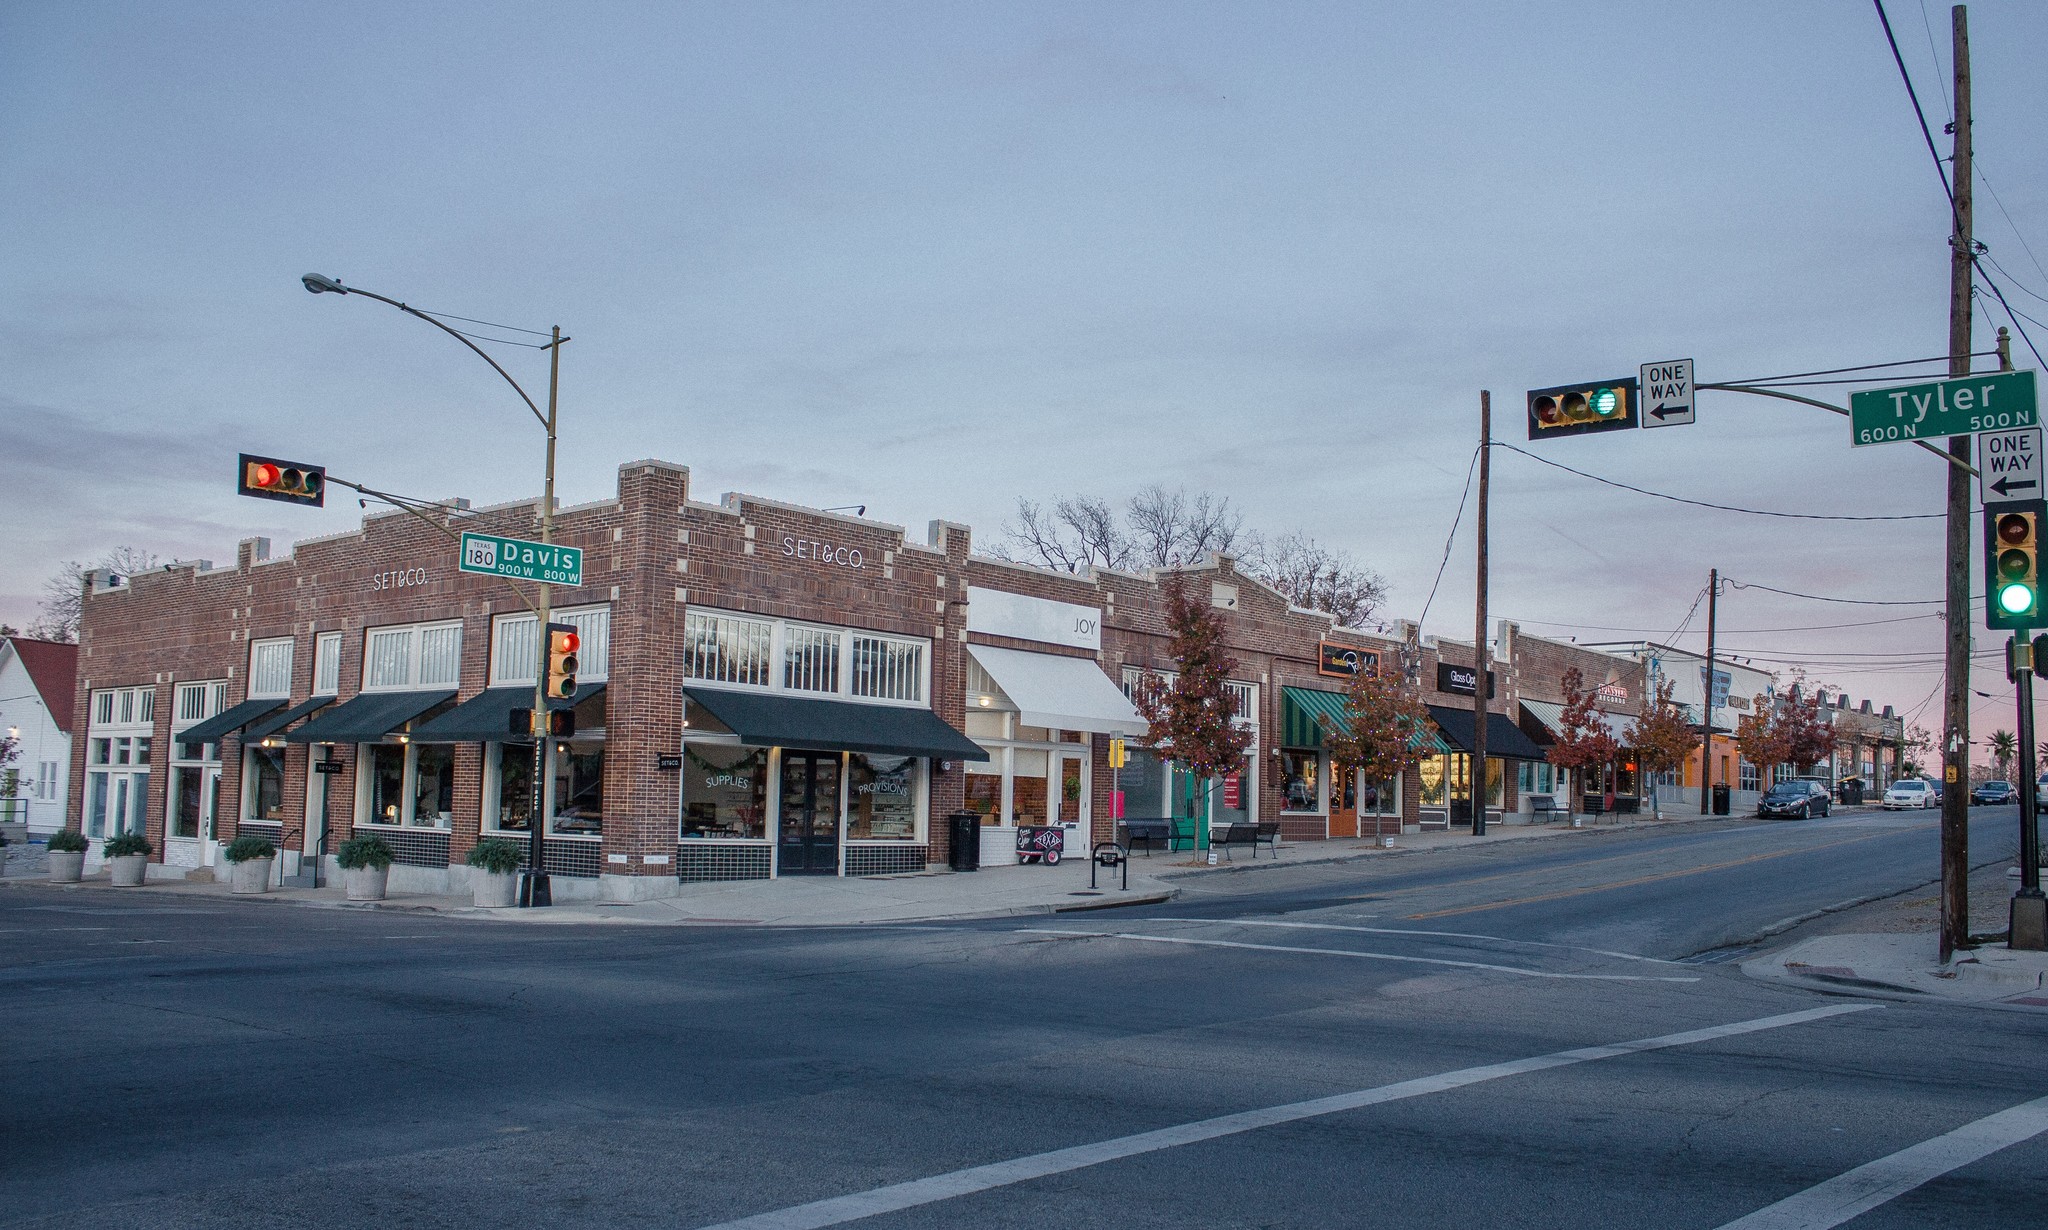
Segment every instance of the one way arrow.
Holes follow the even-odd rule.
[[[1675,415],[1686,415],[1691,413],[1691,406],[1687,405],[1674,405],[1660,406],[1650,412],[1651,416],[1662,419]]]
[[[1990,485],[1990,489],[2003,496],[2008,496],[2016,490],[2036,488],[2039,484],[2036,480],[2014,481],[2008,478],[2001,478]]]

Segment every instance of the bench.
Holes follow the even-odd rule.
[[[1564,809],[1559,807],[1554,796],[1548,795],[1531,795],[1532,817],[1547,821],[1563,813]]]
[[[1233,823],[1219,830],[1212,829],[1210,840],[1212,848],[1223,849],[1228,859],[1230,847],[1241,845],[1250,845],[1256,860],[1258,846],[1263,843],[1277,856],[1278,821],[1255,823]]]
[[[1143,842],[1148,859],[1154,842],[1168,842],[1173,822],[1165,818],[1123,819],[1117,822],[1124,835],[1122,843],[1127,850]]]

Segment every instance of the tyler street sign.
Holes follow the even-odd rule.
[[[468,532],[461,534],[459,571],[571,586],[581,585],[582,549]]]
[[[1853,393],[1850,398],[1853,446],[2026,428],[2037,425],[2035,373],[2030,370],[1995,373]]]

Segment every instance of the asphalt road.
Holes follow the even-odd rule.
[[[0,1225],[117,1227],[630,1225],[935,1227],[1724,1226],[1854,1225],[1862,1227],[2033,1225],[2048,1200],[2048,1101],[2041,1059],[2048,1014],[1827,997],[1744,979],[1732,965],[1680,960],[1863,890],[1922,883],[1932,865],[1929,814],[1793,824],[1711,824],[1193,879],[1185,899],[1157,908],[941,926],[831,929],[530,927],[412,915],[12,886],[0,892],[0,1026],[12,1044],[0,1104]],[[1976,847],[1990,856],[2011,824],[1986,813]]]

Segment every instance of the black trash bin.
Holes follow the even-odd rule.
[[[1725,784],[1715,784],[1712,788],[1712,806],[1713,814],[1720,816],[1730,815],[1731,805],[1730,788]]]
[[[950,868],[957,872],[979,871],[979,816],[974,812],[960,811],[951,814],[949,818]]]

